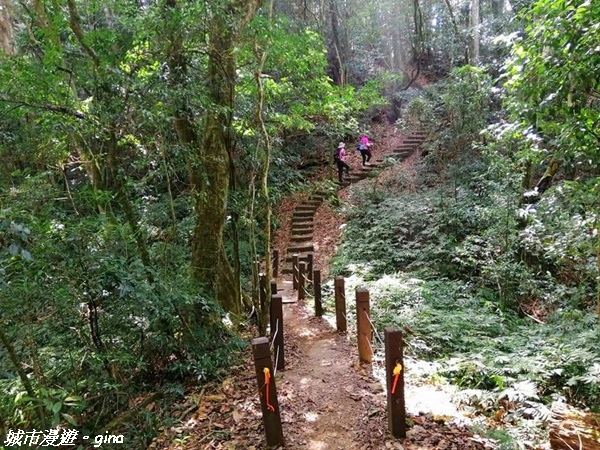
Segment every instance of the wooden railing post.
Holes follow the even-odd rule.
[[[271,291],[271,295],[276,295],[278,292],[277,282],[273,280],[270,283]]]
[[[260,399],[264,428],[267,444],[269,446],[283,445],[284,442],[282,426],[273,370],[268,339],[264,337],[260,337],[252,340],[252,346],[256,375],[258,388],[260,393]]]
[[[343,332],[347,331],[346,309],[345,294],[345,279],[341,276],[336,277],[334,282],[335,292],[336,325],[338,331]]]
[[[298,289],[298,271],[299,269],[298,264],[299,258],[298,254],[293,254],[292,257],[292,265],[293,285],[293,289],[296,290]]]
[[[261,325],[259,328],[266,331],[267,321],[267,314],[270,312],[267,308],[267,301],[266,278],[266,274],[259,274],[259,296],[260,310],[258,315],[259,317],[259,321]]]
[[[314,257],[313,253],[308,253],[307,258],[308,258],[306,268],[305,275],[306,273],[306,279],[307,283],[304,284],[308,284],[308,282],[313,280],[313,267]]]
[[[322,297],[321,286],[321,270],[314,270],[313,275],[313,288],[314,292],[315,312],[315,317],[322,317],[323,313]]]
[[[384,339],[385,345],[386,370],[387,388],[387,412],[389,429],[393,436],[400,438],[406,438],[406,418],[405,405],[404,382],[403,341],[402,331],[389,327],[385,329],[385,335]]]
[[[304,262],[300,262],[299,264],[298,277],[298,296],[297,294],[298,301],[303,300],[305,299],[306,279],[306,263]]]
[[[357,332],[358,344],[359,358],[361,362],[370,363],[372,362],[372,330],[370,320],[370,302],[369,291],[365,288],[358,288],[356,291],[356,303],[357,325]]]
[[[273,249],[272,256],[272,264],[273,278],[276,279],[278,278],[279,268],[279,249]]]
[[[270,323],[271,339],[273,344],[273,348],[275,363],[277,370],[282,370],[285,368],[284,345],[284,328],[283,317],[282,294],[271,295]]]

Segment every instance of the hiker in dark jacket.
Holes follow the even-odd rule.
[[[345,148],[345,143],[340,142],[334,154],[334,162],[336,163],[338,170],[338,179],[340,183],[343,183],[343,172],[345,171],[347,176],[349,173],[350,167],[345,161],[346,156],[347,154]]]

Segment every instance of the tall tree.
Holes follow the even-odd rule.
[[[8,0],[0,0],[0,50],[4,51],[7,54],[14,54],[16,49],[14,39],[14,29],[12,21],[10,6],[11,6]]]
[[[175,127],[180,140],[187,150],[190,163],[190,178],[193,191],[196,220],[192,240],[191,274],[193,279],[213,291],[225,309],[235,313],[241,312],[241,298],[238,283],[226,254],[223,237],[227,213],[227,203],[231,180],[230,163],[234,153],[235,139],[232,125],[233,117],[236,75],[235,47],[245,26],[252,20],[263,0],[232,0],[213,3],[207,8],[206,15],[208,44],[205,94],[208,101],[201,125],[197,123],[197,114],[183,102],[176,105]],[[179,30],[175,34],[169,53],[171,71],[176,85],[185,89],[188,82],[187,69],[188,59]],[[175,0],[168,0],[167,5],[177,14],[182,14],[186,7]],[[202,129],[200,137],[196,129]]]

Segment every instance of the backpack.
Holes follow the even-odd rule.
[[[334,162],[338,162],[340,158],[339,157],[341,148],[339,147],[335,149],[333,155]]]

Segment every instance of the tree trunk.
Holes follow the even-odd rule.
[[[245,1],[239,0],[230,4],[233,17],[227,17],[220,13],[213,14],[209,21],[208,76],[208,94],[212,106],[207,112],[205,119],[202,144],[197,150],[198,159],[203,166],[194,168],[202,171],[195,195],[196,223],[192,240],[192,276],[194,280],[205,285],[214,291],[220,303],[225,309],[234,313],[241,313],[241,299],[238,285],[235,280],[233,271],[226,256],[223,238],[230,182],[229,156],[233,149],[234,141],[232,126],[232,118],[236,72],[234,53],[236,36],[252,18],[260,5],[262,0]]]
[[[234,51],[237,36],[253,17],[263,0],[238,0],[229,2],[216,10],[208,20],[208,71],[207,76],[208,96],[211,102],[204,119],[201,140],[196,134],[192,115],[181,102],[176,103],[175,126],[180,142],[186,146],[196,221],[192,238],[191,273],[192,279],[210,289],[214,294],[223,308],[236,314],[241,312],[240,288],[225,252],[224,236],[231,171],[230,165],[234,144],[233,131],[231,127],[236,73]],[[187,66],[181,34],[176,29],[172,36],[168,59],[172,75],[171,84],[180,85],[187,83],[186,72]],[[169,0],[166,5],[171,9],[176,6],[176,0]]]
[[[332,42],[330,50],[330,53],[333,53],[332,59],[333,71],[333,80],[336,85],[344,86],[345,83],[344,70],[344,65],[345,63],[342,58],[344,53],[341,47],[337,7],[335,0],[329,0],[329,7],[330,19],[332,34]]]
[[[14,30],[11,18],[9,6],[7,0],[0,0],[0,50],[11,56],[16,53]]]
[[[472,52],[471,63],[474,65],[478,65],[480,57],[480,0],[472,0],[471,16],[472,38]]]
[[[21,362],[17,355],[16,350],[6,334],[4,332],[2,327],[0,327],[0,341],[6,350],[11,361],[29,397],[35,400],[37,397],[30,380],[23,369]],[[36,408],[36,412],[42,428],[45,428],[45,415],[42,406],[38,405]]]

